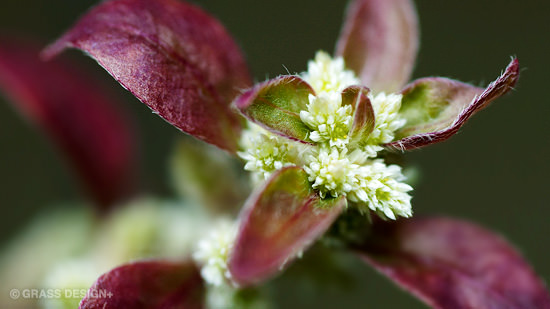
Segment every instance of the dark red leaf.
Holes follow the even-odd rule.
[[[134,308],[132,309],[177,308],[187,309],[204,307],[204,285],[198,268],[191,262],[143,261],[124,265],[116,268],[103,275],[96,281],[80,304],[79,308],[85,309]]]
[[[479,88],[453,80],[442,78],[428,78],[417,80],[406,87],[403,91],[403,104],[400,112],[407,120],[406,125],[397,132],[398,140],[385,145],[386,147],[401,150],[408,150],[444,141],[456,134],[469,118],[493,101],[513,89],[519,77],[519,63],[517,59],[513,59],[499,78],[491,83],[486,89]],[[407,116],[409,114],[414,116],[412,118]],[[407,113],[408,109],[413,111]]]
[[[337,46],[336,54],[343,57],[348,67],[354,70],[361,79],[364,85],[376,92],[394,92],[398,90],[409,80],[414,64],[418,47],[418,39],[417,18],[413,2],[409,0],[353,0],[348,8],[344,25]]]
[[[361,258],[396,283],[416,296],[427,304],[436,308],[550,308],[550,297],[543,284],[518,252],[503,239],[497,235],[471,223],[447,218],[415,218],[394,222],[384,222],[380,221],[375,224],[373,233],[364,246],[355,249]]]
[[[240,217],[240,227],[234,247],[229,258],[228,267],[234,281],[242,285],[247,285],[257,283],[270,277],[280,270],[310,245],[327,230],[343,209],[346,203],[345,197],[323,200],[318,195],[311,187],[305,171],[298,167],[287,167],[276,172],[266,181],[265,185],[256,190],[245,204]]]
[[[249,87],[251,83],[247,67],[239,49],[225,29],[217,20],[193,5],[175,0],[114,0],[103,2],[89,12],[67,33],[45,51],[44,56],[51,57],[67,47],[79,48],[95,59],[120,83],[154,111],[170,123],[183,131],[209,143],[230,151],[236,151],[240,128],[238,116],[230,109],[230,103],[240,90]]]
[[[83,180],[95,200],[100,206],[105,207],[126,196],[133,188],[136,168],[135,143],[133,132],[127,118],[117,107],[117,103],[100,88],[94,80],[86,76],[84,72],[73,69],[74,65],[70,63],[53,62],[45,63],[39,59],[39,49],[22,43],[3,40],[0,43],[0,87],[18,111],[38,126],[38,130],[44,130],[65,153]]]

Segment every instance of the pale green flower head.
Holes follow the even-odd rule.
[[[228,255],[232,248],[236,236],[237,228],[235,223],[227,219],[222,219],[212,225],[205,237],[199,240],[195,251],[192,256],[198,264],[202,265],[201,274],[206,283],[215,287],[224,285],[231,280],[231,275],[227,268]]]

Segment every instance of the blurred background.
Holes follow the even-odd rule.
[[[550,205],[549,200],[550,156],[549,127],[550,103],[546,96],[550,79],[550,41],[548,37],[550,2],[493,0],[431,1],[416,1],[421,27],[421,47],[413,77],[444,76],[483,86],[496,78],[509,62],[511,56],[518,56],[522,68],[521,77],[516,90],[474,117],[460,132],[449,141],[406,154],[407,160],[417,165],[421,178],[414,191],[413,206],[416,214],[441,214],[472,220],[505,236],[519,249],[545,281],[550,280],[550,223]],[[191,0],[220,19],[234,36],[244,51],[253,74],[257,81],[289,72],[305,71],[307,62],[319,48],[332,52],[340,29],[347,0],[275,1],[238,0]],[[84,199],[78,183],[53,147],[0,97],[0,245],[15,235],[38,213],[44,213],[62,203]],[[135,118],[141,140],[140,154],[146,191],[158,196],[168,197],[172,195],[168,180],[167,161],[175,139],[181,133],[156,116],[124,90],[91,60],[73,51],[63,56],[76,58],[93,74],[97,75]],[[2,0],[0,4],[0,32],[35,37],[45,44],[54,40],[96,1],[84,0],[28,1]],[[424,308],[421,304],[360,263],[350,260],[357,265],[357,278],[367,278],[346,290],[328,295],[347,304],[347,308],[379,307],[406,306],[410,308]],[[296,306],[311,307],[316,292],[312,291],[304,303],[294,302]],[[286,297],[292,293],[290,285],[287,292],[279,297]]]

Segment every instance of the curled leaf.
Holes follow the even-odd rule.
[[[365,261],[400,286],[434,308],[550,308],[550,297],[543,284],[518,252],[500,237],[471,223],[452,219],[436,218],[416,218],[394,222],[376,222],[373,233],[363,246],[355,248],[356,253]]]
[[[443,141],[457,133],[460,128],[470,117],[496,99],[513,89],[519,77],[519,63],[517,59],[513,59],[502,75],[485,89],[479,88],[453,80],[444,78],[426,78],[415,81],[403,90],[403,98],[400,113],[407,121],[405,126],[396,132],[397,140],[385,145],[387,147],[402,150],[408,150]]]
[[[187,262],[145,261],[127,264],[116,268],[101,276],[88,291],[86,296],[81,302],[79,308],[83,309],[102,308],[141,308],[145,309],[156,308],[204,308],[204,286],[199,271],[193,263]]]
[[[271,176],[262,187],[252,194],[242,210],[240,218],[240,225],[235,244],[229,256],[228,267],[234,281],[242,285],[250,285],[266,279],[273,275],[304,250],[326,231],[344,208],[346,201],[345,197],[322,200],[316,192],[312,190],[305,171],[297,167],[289,167],[278,171]]]
[[[348,104],[353,106],[354,120],[349,134],[351,142],[360,142],[367,139],[370,134],[373,130],[375,125],[375,116],[373,108],[369,98],[367,96],[370,90],[368,88],[355,86],[351,86],[343,90],[342,95],[342,105],[346,105]]]
[[[257,85],[244,93],[235,100],[235,106],[250,120],[277,134],[288,138],[306,143],[307,138],[310,130],[302,121],[300,117],[300,111],[307,110],[307,105],[309,101],[308,96],[315,93],[308,83],[296,76],[282,76]]]
[[[78,173],[92,197],[100,207],[105,208],[125,197],[133,190],[136,167],[135,142],[132,125],[113,99],[97,83],[83,72],[73,69],[74,65],[69,62],[42,62],[39,58],[39,49],[27,43],[2,39],[0,43],[0,88],[18,111],[41,130],[45,131],[49,136],[65,154]]]
[[[96,60],[123,86],[167,121],[181,130],[202,140],[230,151],[236,150],[240,127],[240,121],[230,108],[230,103],[239,91],[243,88],[249,87],[251,83],[247,67],[239,49],[225,29],[217,20],[193,5],[175,0],[114,0],[102,2],[79,20],[77,24],[44,52],[45,57],[51,57],[68,47],[78,48],[84,51]]]
[[[348,7],[342,31],[336,49],[336,54],[343,57],[348,67],[355,71],[365,85],[376,92],[394,92],[398,90],[409,80],[414,64],[418,47],[418,22],[413,2],[409,0],[354,0]]]

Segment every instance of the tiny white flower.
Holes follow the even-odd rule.
[[[241,147],[246,150],[238,153],[239,156],[246,161],[244,169],[252,172],[254,182],[258,182],[266,179],[270,176],[272,172],[287,166],[294,165],[292,157],[297,148],[292,141],[288,141],[281,137],[277,136],[254,124],[250,124],[250,128],[244,131],[241,140]]]
[[[308,71],[301,74],[302,78],[310,84],[317,94],[324,92],[337,92],[339,93],[346,88],[353,85],[358,85],[362,84],[352,71],[346,70],[343,58],[341,57],[334,59],[328,54],[322,51],[318,51],[314,59],[308,63]]]
[[[346,155],[347,150],[339,151],[336,149],[330,149],[324,148],[319,151],[315,152],[308,156],[310,164],[303,167],[309,176],[309,180],[312,184],[313,188],[318,189],[320,194],[324,199],[327,195],[334,197],[347,193],[351,190],[356,180],[354,176],[354,171],[360,165],[352,163]]]
[[[385,216],[385,217],[395,220],[397,216],[409,217],[412,216],[412,210],[410,202],[411,197],[408,193],[413,188],[404,182],[405,178],[402,173],[400,167],[396,165],[386,165],[382,160],[378,159],[370,162],[364,165],[357,171],[359,182],[359,186],[348,195],[348,199],[357,203],[360,211],[366,212],[367,208]]]
[[[300,112],[300,118],[309,128],[313,130],[310,134],[309,138],[316,143],[327,143],[331,146],[342,148],[349,142],[349,138],[348,134],[352,123],[351,109],[351,105],[341,106],[342,101],[340,93],[332,92],[328,93],[322,93],[317,96],[310,95],[309,98],[308,110],[304,110]]]
[[[396,219],[396,216],[410,217],[412,213],[410,202],[411,197],[408,193],[413,188],[402,182],[404,177],[399,166],[384,164],[382,160],[368,160],[369,155],[358,149],[348,154],[346,148],[342,151],[326,148],[307,156],[311,163],[303,168],[309,176],[313,188],[317,189],[323,198],[329,196],[336,197],[344,193],[349,200],[356,203],[360,211],[365,212],[369,209],[391,219]]]
[[[373,145],[377,145],[391,142],[394,138],[395,131],[401,128],[405,125],[406,120],[400,117],[398,112],[401,106],[402,94],[386,94],[382,92],[375,96],[370,93],[368,95],[375,113],[375,126],[373,131],[369,137],[367,143]]]
[[[227,268],[227,263],[228,255],[233,246],[237,231],[235,223],[228,220],[220,220],[210,231],[206,237],[198,242],[197,248],[192,257],[202,266],[201,271],[201,275],[205,281],[205,282],[214,286],[222,286],[226,281],[231,279],[231,275]]]

